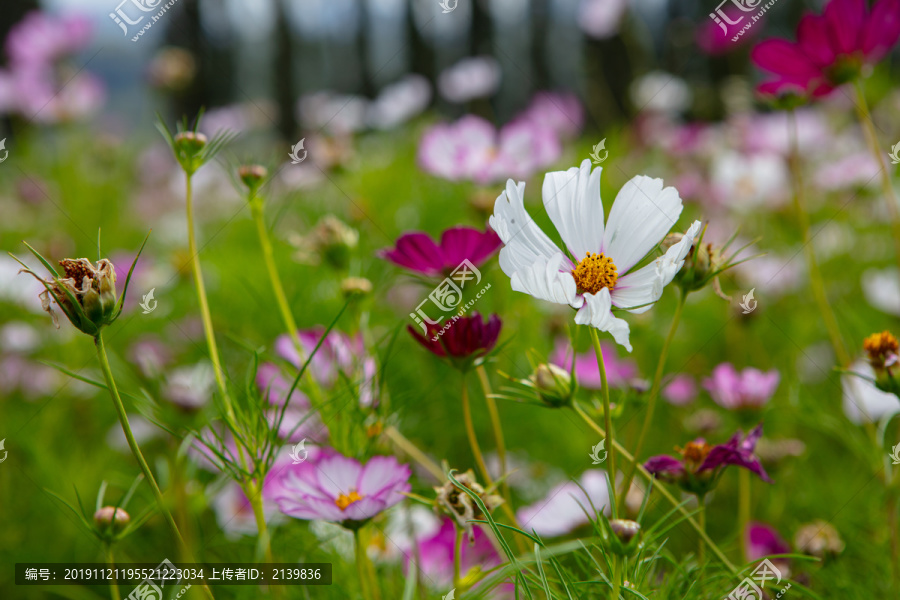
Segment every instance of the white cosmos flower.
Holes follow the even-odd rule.
[[[504,244],[499,256],[500,267],[511,279],[512,289],[546,301],[569,305],[578,310],[574,322],[610,332],[616,341],[631,352],[628,323],[612,314],[613,306],[641,314],[661,297],[663,289],[679,271],[700,230],[701,222],[695,221],[681,240],[653,262],[631,271],[663,239],[679,217],[684,207],[676,189],[663,186],[662,180],[643,176],[633,177],[619,192],[604,225],[604,211],[600,193],[601,167],[591,172],[591,162],[585,159],[580,167],[546,174],[542,192],[545,209],[568,249],[569,257],[539,228],[524,208],[524,182],[507,181],[506,190],[497,198],[490,224]]]

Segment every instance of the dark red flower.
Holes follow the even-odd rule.
[[[427,276],[447,275],[465,260],[478,267],[499,249],[502,243],[496,233],[489,228],[484,231],[462,226],[458,226],[443,231],[439,245],[428,234],[421,232],[413,232],[404,234],[397,240],[395,248],[382,250],[379,255],[383,258],[399,266]]]
[[[806,14],[799,23],[796,42],[779,39],[766,40],[757,45],[751,53],[751,58],[758,67],[775,75],[775,78],[760,85],[758,89],[763,94],[780,96],[791,94],[816,97],[828,94],[836,87],[857,77],[862,66],[875,64],[889,52],[900,38],[900,0],[878,0],[868,12],[865,0],[830,0],[822,15]]]
[[[437,356],[450,359],[454,362],[482,357],[494,348],[499,337],[501,326],[501,319],[496,315],[491,315],[485,323],[480,313],[474,312],[469,316],[453,317],[443,322],[432,324],[427,324],[427,334],[423,335],[412,326],[407,326],[410,332],[416,340]]]
[[[688,443],[683,449],[679,449],[682,459],[664,455],[654,456],[647,460],[644,466],[650,473],[666,481],[676,483],[686,491],[702,496],[714,488],[722,472],[729,466],[738,466],[749,470],[768,483],[774,483],[764,470],[758,457],[754,454],[755,446],[762,434],[762,424],[758,424],[745,438],[739,430],[727,443],[711,446],[701,438]]]

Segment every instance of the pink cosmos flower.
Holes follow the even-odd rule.
[[[272,496],[282,512],[295,518],[307,520],[326,520],[340,523],[365,521],[403,500],[403,493],[410,491],[410,467],[399,464],[394,457],[376,456],[363,465],[354,459],[335,453],[313,463],[309,461],[296,465],[282,473],[278,479],[278,491]]]
[[[501,319],[494,313],[485,321],[477,311],[468,316],[464,316],[436,324],[427,323],[427,334],[423,336],[418,329],[410,325],[407,329],[417,341],[435,355],[468,365],[472,359],[483,356],[493,350],[498,340],[501,329]]]
[[[876,64],[892,49],[900,37],[900,0],[878,0],[869,11],[865,0],[831,0],[826,6],[822,15],[806,14],[801,20],[797,30],[797,43],[781,39],[764,40],[753,49],[750,57],[758,67],[775,75],[775,78],[760,85],[758,90],[766,95],[799,94],[805,96],[820,97],[828,94],[836,87],[857,77],[862,66]]]
[[[538,170],[554,162],[561,154],[562,149],[557,135],[549,126],[526,119],[519,119],[508,124],[498,131],[488,122],[478,117],[468,115],[451,124],[438,124],[426,131],[421,140],[418,153],[418,162],[425,171],[452,181],[471,180],[482,185],[509,177],[526,178]]]
[[[621,22],[628,5],[628,0],[582,0],[578,8],[578,23],[580,28],[590,36],[599,39],[605,39],[613,36],[618,33]]]
[[[724,7],[720,6],[726,17],[725,22],[735,23],[736,27],[732,30],[726,30],[717,22],[704,16],[702,24],[696,29],[695,38],[697,46],[710,55],[720,55],[739,47],[751,39],[763,28],[762,23],[744,31],[738,28],[744,26],[746,22],[736,25],[747,14],[735,6],[730,4]],[[736,40],[732,39],[741,31],[741,35]],[[765,20],[761,17],[760,22]]]
[[[452,519],[444,518],[438,531],[431,535],[418,540],[418,565],[427,582],[439,589],[447,589],[452,586],[454,567],[455,526]],[[479,526],[474,526],[474,543],[462,543],[460,557],[460,572],[463,577],[473,568],[478,567],[484,572],[501,564],[501,560],[489,537]],[[412,551],[407,556],[406,561],[407,569],[416,556]]]
[[[584,472],[580,479],[580,487],[573,481],[566,482],[551,489],[545,498],[532,505],[520,509],[517,513],[517,517],[523,529],[527,531],[534,530],[539,536],[554,537],[568,533],[589,522],[585,510],[591,513],[591,507],[609,514],[609,495],[605,471],[593,469]]]
[[[447,276],[466,259],[478,268],[498,250],[502,243],[500,239],[492,229],[488,228],[484,231],[464,226],[458,226],[443,231],[439,245],[425,232],[412,232],[404,234],[397,240],[395,248],[382,250],[378,256],[399,266],[426,276]]]
[[[365,347],[361,334],[352,337],[342,332],[332,330],[313,357],[308,370],[323,387],[330,387],[337,382],[341,373],[359,385],[359,401],[361,406],[368,407],[376,405],[374,378],[377,372],[377,366],[373,357],[366,354]],[[286,334],[279,336],[274,344],[276,353],[299,369],[305,363],[306,357],[310,356],[322,337],[325,330],[322,326],[310,329],[297,331],[304,354],[302,360],[296,348],[294,338]],[[263,383],[270,386],[270,400],[276,404],[285,400],[276,393],[286,394],[293,380],[274,380],[269,366],[262,365],[263,369],[262,374],[258,373],[257,383],[264,389]]]
[[[774,370],[764,372],[754,368],[748,368],[739,373],[730,363],[723,363],[714,368],[711,378],[704,379],[703,386],[710,394],[715,402],[724,408],[731,410],[758,409],[765,405],[771,398],[777,388],[780,378],[778,371]]]
[[[626,386],[637,376],[638,372],[634,361],[627,359],[620,359],[612,344],[602,343],[604,363],[609,386],[621,388]],[[596,352],[590,351],[575,355],[575,375],[578,385],[587,389],[601,389],[601,384]],[[550,359],[551,363],[557,365],[570,373],[572,365],[572,352],[567,340],[561,338],[557,340],[553,354]]]
[[[663,397],[670,403],[677,406],[683,406],[693,401],[697,395],[697,387],[694,379],[691,375],[683,374],[678,374],[671,379],[665,386],[662,391]]]

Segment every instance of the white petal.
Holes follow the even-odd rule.
[[[548,259],[541,257],[537,258],[532,264],[515,272],[511,277],[511,286],[514,291],[526,293],[536,298],[560,304],[567,304],[579,309],[583,303],[582,298],[577,295],[576,284],[570,272],[560,272],[560,267],[566,260],[563,254],[557,250],[555,254]]]
[[[646,176],[636,176],[623,186],[616,198],[606,223],[602,251],[613,260],[620,274],[625,273],[636,264],[658,244],[676,222],[682,211],[682,202],[676,189],[672,187],[663,188],[662,179],[653,179]]]
[[[611,311],[612,306],[610,294],[608,288],[603,288],[596,294],[584,293],[584,304],[576,314],[575,319],[576,324],[592,326],[600,330],[611,333],[616,342],[625,347],[628,352],[633,351],[629,339],[629,326],[627,322],[614,316]]]
[[[843,393],[843,405],[844,411],[849,420],[856,424],[877,421],[889,416],[900,412],[900,400],[894,395],[877,389],[874,384],[867,380],[851,374],[845,374],[840,377]],[[874,378],[875,374],[869,363],[864,360],[859,360],[850,367],[849,371],[868,377]]]
[[[639,307],[628,311],[637,314],[644,313],[661,297],[664,287],[670,283],[683,265],[684,261],[700,231],[701,225],[700,221],[695,221],[677,244],[670,247],[664,255],[657,258],[654,262],[647,265],[618,279],[611,296],[614,305],[621,308]]]
[[[530,267],[540,258],[547,259],[559,252],[558,248],[536,224],[524,208],[524,181],[516,184],[510,179],[507,183],[506,189],[496,200],[493,214],[489,221],[491,227],[498,235],[504,244],[499,256],[500,266],[504,273],[511,278],[519,270]]]
[[[598,167],[592,174],[590,160],[585,159],[579,168],[574,167],[564,171],[549,172],[545,175],[542,191],[544,207],[572,255],[579,261],[589,252],[596,253],[600,251],[604,230],[604,218],[602,201],[600,195],[600,178],[602,169]]]

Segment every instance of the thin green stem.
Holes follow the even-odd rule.
[[[632,462],[624,480],[619,504],[623,506],[637,469],[638,462],[651,426],[661,387],[662,380],[669,349],[677,331],[686,301],[687,293],[682,291],[680,295],[669,331],[659,355],[657,366],[649,394],[647,407],[641,430],[633,453],[635,458]]]
[[[475,459],[476,464],[484,479],[486,486],[493,486],[493,482],[485,463],[475,431],[471,413],[471,409],[467,383],[465,375],[462,376],[462,400],[463,414],[465,426],[469,443]]]
[[[738,501],[738,539],[742,540],[747,530],[751,515],[751,474],[749,470],[745,469],[738,469],[738,492],[739,496]],[[751,560],[746,554],[746,544],[741,544],[744,562]]]
[[[364,600],[373,600],[369,586],[369,580],[366,563],[368,562],[368,556],[364,545],[361,538],[360,530],[356,529],[354,532],[355,550],[357,570],[362,596]]]
[[[385,435],[401,450],[415,460],[440,482],[446,481],[446,475],[439,466],[414,444],[404,436],[392,424],[384,430]]]
[[[855,104],[858,117],[864,131],[868,146],[880,168],[880,180],[885,202],[887,206],[891,221],[892,235],[895,248],[896,259],[900,268],[900,206],[891,179],[890,170],[885,160],[884,154],[880,148],[877,135],[862,85],[861,79],[857,79],[854,85],[856,93],[856,100]]]
[[[620,589],[622,582],[622,569],[624,558],[617,556],[613,556],[612,558],[614,565],[612,599],[617,600],[619,599]]]
[[[654,481],[653,489],[658,492],[685,517],[686,522],[697,532],[709,548],[737,580],[741,579],[736,568],[706,533],[677,498],[658,481]],[[577,402],[572,404],[575,411],[586,423],[590,427],[603,437],[607,437],[605,430],[594,421]],[[629,454],[626,449],[617,442],[613,441],[613,446],[626,460],[633,461],[634,457]],[[649,482],[655,478],[640,464],[637,471]]]
[[[112,600],[121,600],[118,583],[115,574],[115,565],[113,553],[113,545],[110,543],[105,543],[105,555],[106,563],[112,574],[110,581],[110,591]]]
[[[186,206],[189,247],[191,258],[192,272],[195,282],[207,346],[214,371],[215,379],[226,410],[227,416],[233,424],[235,415],[230,396],[228,392],[224,374],[217,347],[201,266],[197,245],[193,212],[192,183],[191,176],[186,174]]]
[[[507,473],[507,459],[505,441],[498,409],[496,401],[493,397],[492,389],[488,375],[483,364],[476,366],[476,371],[480,381],[485,398],[493,429],[500,466],[500,475],[503,480],[501,484],[502,493],[507,503],[511,502],[511,497],[509,487],[505,477]]]
[[[609,388],[601,344],[599,338],[598,329],[590,327],[591,338],[597,359],[599,371],[601,379],[601,390],[604,412],[605,429],[608,433],[608,441],[611,443],[607,446],[608,458],[608,469],[610,482],[613,489],[611,493],[615,495],[615,482],[617,474],[616,465],[616,447],[614,437],[614,430],[612,425],[610,403]],[[613,503],[613,518],[617,518],[615,503]]]
[[[454,561],[454,565],[453,584],[455,589],[460,587],[461,577],[461,548],[464,535],[464,530],[458,526],[455,533],[454,554],[453,553]]]
[[[128,444],[152,490],[159,508],[175,534],[180,544],[184,546],[185,542],[167,506],[153,474],[148,465],[135,439],[123,404],[112,374],[101,332],[95,336],[95,343],[100,364],[121,425]]]
[[[705,535],[706,532],[706,515],[705,496],[698,496],[697,498],[699,504],[697,518],[699,527]],[[702,566],[705,560],[705,547],[703,539],[698,539],[698,563]]]
[[[840,332],[839,326],[828,300],[824,284],[815,255],[815,250],[811,242],[809,216],[807,210],[805,198],[805,191],[797,139],[797,130],[796,119],[792,110],[788,112],[789,125],[790,149],[789,165],[794,187],[794,204],[801,231],[803,246],[808,266],[811,288],[836,356],[841,366],[847,368],[852,360],[844,345]]]

